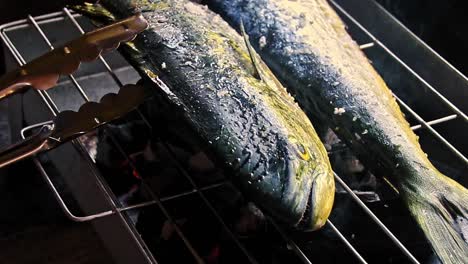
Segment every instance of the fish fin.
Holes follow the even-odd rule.
[[[241,18],[240,25],[240,30],[243,38],[245,42],[246,47],[253,65],[254,71],[254,77],[261,80],[263,79],[260,73],[258,61],[256,57],[255,56],[255,51],[251,45],[250,42],[249,37],[246,33],[243,21]]]
[[[268,67],[255,50],[252,46],[250,42],[249,37],[246,33],[244,25],[241,18],[240,26],[240,30],[243,37],[251,60],[253,65],[254,71],[254,77],[265,82],[269,86],[279,92],[284,93],[290,96],[285,89],[281,83]]]
[[[439,257],[442,263],[448,264],[463,263],[468,263],[468,190],[456,182],[433,169],[437,175],[435,178],[431,177],[426,178],[427,181],[417,186],[413,186],[411,190],[404,192],[403,197],[408,204],[411,213],[425,234],[431,244],[433,249]],[[431,178],[435,180],[428,183]]]

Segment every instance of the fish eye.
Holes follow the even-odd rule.
[[[306,161],[310,160],[311,157],[310,154],[309,150],[301,143],[297,143],[296,145],[296,149],[298,154],[300,158]]]
[[[309,151],[307,147],[302,144],[297,138],[291,135],[287,138],[291,141],[290,142],[294,144],[297,154],[302,160],[306,161],[310,160],[311,156]]]

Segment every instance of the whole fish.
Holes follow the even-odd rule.
[[[326,151],[308,118],[261,60],[256,53],[249,53],[243,38],[214,12],[189,1],[162,0],[158,1],[116,0],[102,0],[99,5],[85,5],[74,9],[98,20],[114,20],[141,13],[149,24],[149,28],[139,35],[130,46],[125,47],[124,54],[129,62],[139,71],[147,85],[152,85],[160,91],[154,106],[169,105],[170,110],[166,114],[199,137],[232,173],[232,178],[244,194],[262,208],[291,227],[303,226],[316,229],[324,225],[331,211],[334,197],[334,180]]]
[[[468,217],[468,192],[464,187],[439,172],[430,162],[420,147],[417,136],[413,133],[384,81],[373,68],[364,54],[347,33],[343,22],[325,0],[206,0],[205,2],[214,10],[220,13],[226,20],[239,29],[242,23],[254,47],[279,79],[295,97],[301,106],[317,126],[330,127],[356,152],[367,165],[391,177],[403,200],[430,242],[434,250],[444,263],[468,263],[468,249],[466,233]]]

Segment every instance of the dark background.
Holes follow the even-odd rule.
[[[428,0],[376,0],[381,4],[411,30],[452,64],[466,75],[468,72],[468,65],[466,64],[468,41],[468,37],[467,30],[468,26],[466,1],[462,0],[446,0],[442,1]]]
[[[465,62],[467,57],[468,37],[466,30],[468,26],[466,15],[467,10],[462,3],[467,1],[459,0],[376,0],[392,13],[402,22],[446,59],[460,70],[466,75],[468,71],[467,66]],[[25,14],[37,15],[60,10],[64,5],[83,2],[83,0],[44,0],[40,1],[34,0],[0,0],[0,24],[18,19],[25,18]],[[93,0],[88,0],[88,2],[93,2]]]

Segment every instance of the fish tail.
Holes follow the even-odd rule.
[[[435,169],[431,169],[429,177],[425,177],[424,180],[407,186],[400,193],[407,204],[412,215],[419,225],[432,246],[433,249],[443,263],[448,264],[468,263],[468,192],[466,188],[439,172]]]

